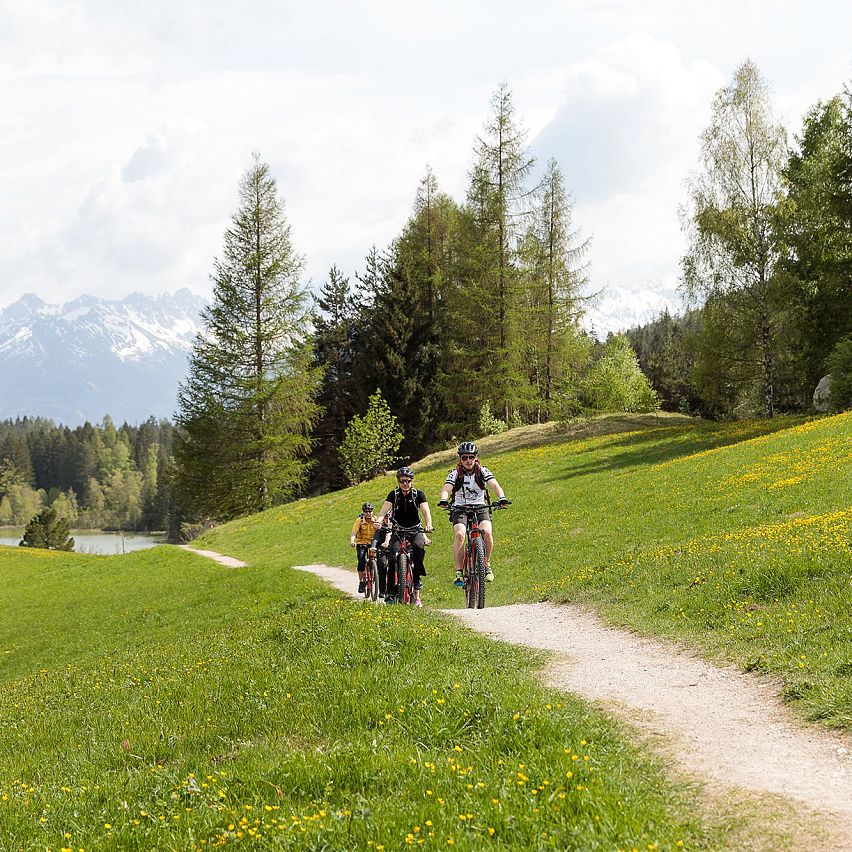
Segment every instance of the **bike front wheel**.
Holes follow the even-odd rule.
[[[377,602],[379,591],[379,580],[378,565],[376,559],[370,559],[367,563],[366,570],[367,582],[366,597],[373,602]]]
[[[486,562],[485,543],[480,537],[474,541],[474,554],[472,570],[472,576],[476,578],[474,603],[468,605],[478,608],[484,608],[485,604],[486,570]]]
[[[400,553],[397,560],[397,602],[401,604],[405,604],[409,602],[409,585],[408,581],[409,567],[408,556],[404,553]]]

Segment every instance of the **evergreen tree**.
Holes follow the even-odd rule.
[[[318,415],[315,399],[319,376],[305,339],[308,316],[305,291],[301,284],[302,259],[294,251],[281,200],[267,164],[256,157],[240,183],[240,205],[225,236],[223,259],[215,261],[213,301],[201,316],[206,330],[197,336],[190,360],[189,376],[179,389],[179,411],[176,419],[180,429],[175,449],[179,495],[198,513],[224,519],[262,510],[295,494],[307,476],[305,457],[311,447],[307,433]]]
[[[46,507],[31,519],[27,525],[20,546],[55,550],[72,551],[75,543],[73,538],[70,538],[70,526],[67,518],[58,516],[56,510],[51,507]]]
[[[312,432],[315,448],[313,458],[316,463],[328,453],[335,454],[344,437],[346,426],[366,395],[358,382],[355,343],[357,332],[359,306],[350,289],[349,281],[336,266],[331,266],[327,282],[322,285],[313,322],[314,326],[313,350],[315,366],[324,372],[316,400],[323,412]],[[346,478],[336,466],[315,463],[312,481],[314,487],[344,487]]]
[[[517,401],[517,382],[518,360],[512,332],[517,284],[516,248],[518,234],[529,211],[531,190],[525,184],[535,161],[526,151],[526,131],[517,123],[512,96],[504,82],[492,97],[492,114],[481,135],[476,139],[468,202],[472,217],[474,242],[468,247],[475,253],[474,273],[464,284],[462,305],[479,306],[485,311],[495,311],[495,338],[489,340],[488,367],[497,404],[507,420]]]

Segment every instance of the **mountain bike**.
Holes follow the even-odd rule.
[[[462,511],[467,517],[466,529],[465,555],[462,572],[463,572],[465,598],[467,608],[484,608],[485,602],[486,572],[486,551],[484,535],[480,528],[477,513],[483,509],[488,509],[490,519],[496,510],[507,508],[511,501],[502,504],[480,505],[461,507],[447,507],[448,514],[451,518],[453,511]]]
[[[420,524],[410,527],[402,527],[391,521],[390,527],[392,532],[399,540],[399,549],[395,560],[396,602],[402,604],[415,604],[416,596],[414,588],[412,540],[417,534],[426,532]],[[391,563],[388,563],[388,582],[390,579]]]
[[[373,602],[377,601],[380,589],[378,560],[376,555],[371,555],[367,560],[365,566],[365,578],[366,584],[364,593],[365,599]]]

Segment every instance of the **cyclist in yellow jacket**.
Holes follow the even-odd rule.
[[[350,546],[356,548],[357,558],[357,568],[359,580],[358,593],[363,594],[366,588],[365,565],[369,547],[376,529],[376,525],[373,515],[373,504],[366,502],[362,506],[362,512],[358,515],[352,528],[350,539]]]

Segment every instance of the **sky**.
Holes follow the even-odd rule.
[[[716,90],[729,83],[738,65],[750,58],[769,82],[775,110],[795,141],[805,111],[852,82],[852,3],[778,0],[535,0],[529,2],[438,0],[429,3],[248,0],[239,4],[222,0],[0,0],[0,310],[30,291],[49,303],[69,301],[83,294],[116,299],[135,291],[154,294],[186,288],[209,296],[211,270],[238,202],[237,186],[255,151],[270,165],[283,198],[296,249],[305,256],[305,279],[316,291],[333,263],[353,279],[370,247],[390,244],[410,215],[418,182],[430,166],[441,188],[461,202],[465,195],[475,138],[489,117],[491,96],[503,81],[511,90],[517,117],[540,164],[556,157],[574,203],[574,223],[588,239],[588,324],[599,334],[649,320],[664,307],[678,309],[679,262],[685,247],[678,216]]]

